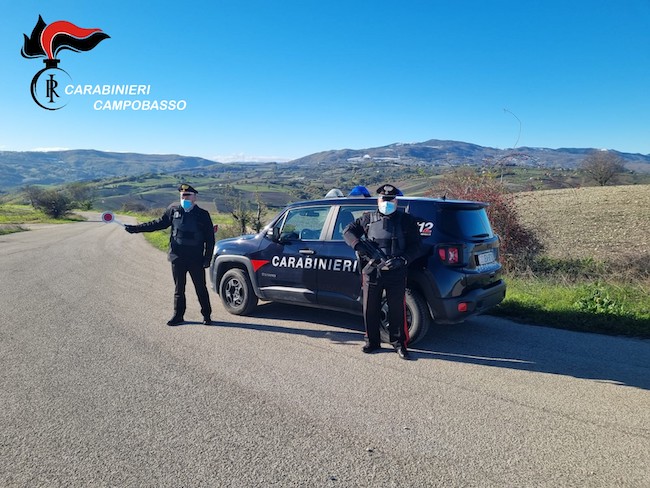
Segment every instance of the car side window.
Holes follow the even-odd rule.
[[[319,240],[329,211],[329,206],[300,208],[289,210],[284,218],[277,225],[281,225],[279,236],[283,239],[288,240],[301,240],[305,241],[314,240]]]
[[[361,217],[364,212],[375,210],[377,206],[341,206],[339,210],[332,235],[332,240],[343,240],[343,232],[345,227],[356,220],[357,218]]]

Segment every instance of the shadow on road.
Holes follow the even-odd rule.
[[[302,306],[282,304],[271,302],[260,304],[256,309],[254,314],[251,318],[259,318],[284,321],[291,320],[346,329],[350,331],[311,329],[300,327],[294,327],[256,323],[218,322],[219,326],[238,328],[268,332],[303,335],[309,337],[327,339],[332,342],[344,344],[349,343],[362,343],[364,335],[363,319],[361,317],[341,312],[320,310]]]
[[[439,360],[493,367],[562,375],[635,387],[650,390],[650,342],[586,333],[575,332],[529,325],[524,325],[491,316],[474,317],[463,324],[447,325],[432,325],[426,337],[411,348],[413,358],[417,360]],[[362,317],[344,313],[276,303],[265,303],[258,307],[253,317],[276,320],[292,320],[335,327],[331,331],[327,330],[249,322],[245,323],[217,322],[219,326],[288,334],[297,334],[344,344],[362,344],[364,332]]]
[[[425,340],[418,344],[423,355],[437,359],[495,367],[562,375],[640,388],[650,390],[650,342],[646,341],[570,331],[518,323],[490,316],[474,317],[463,324],[432,327]]]

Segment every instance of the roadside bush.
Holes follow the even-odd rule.
[[[439,197],[443,195],[448,198],[478,201],[488,203],[487,212],[494,230],[501,237],[501,245],[500,250],[504,267],[509,271],[527,269],[532,261],[543,251],[542,243],[533,230],[524,226],[520,220],[513,196],[504,185],[491,176],[480,175],[468,168],[463,168],[447,174],[442,178],[436,187],[426,194],[428,196]]]
[[[73,201],[69,194],[64,191],[53,189],[42,189],[35,187],[29,187],[26,191],[31,204],[35,209],[40,210],[48,216],[57,219],[62,218],[74,208]]]

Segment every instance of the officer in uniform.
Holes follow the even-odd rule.
[[[371,353],[380,349],[380,316],[382,296],[385,289],[389,313],[389,340],[401,359],[409,359],[408,346],[408,326],[406,320],[405,295],[408,264],[420,255],[420,234],[415,218],[397,209],[397,199],[402,192],[392,185],[384,184],[378,188],[378,210],[371,212],[366,212],[359,218],[347,226],[343,235],[345,240],[360,256],[362,270],[370,260],[359,243],[363,236],[369,241],[374,241],[388,258],[385,264],[379,269],[375,268],[369,273],[362,273],[363,309],[366,332],[365,344],[361,350],[365,353]]]
[[[126,225],[125,230],[130,233],[149,232],[165,229],[171,227],[168,258],[171,263],[173,277],[175,285],[174,302],[174,316],[166,323],[172,327],[183,323],[186,306],[185,292],[187,272],[192,279],[199,301],[203,318],[203,324],[211,325],[211,309],[204,268],[209,268],[215,242],[213,226],[209,213],[196,205],[196,198],[197,190],[187,184],[181,184],[178,188],[180,195],[180,204],[171,204],[159,219],[137,225]]]

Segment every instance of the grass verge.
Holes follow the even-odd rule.
[[[43,223],[67,223],[79,221],[83,221],[83,218],[72,213],[63,218],[57,219],[48,216],[43,212],[28,205],[8,204],[0,204],[0,235],[3,235],[30,230],[24,226],[24,224]]]
[[[8,224],[0,224],[0,235],[5,235],[14,233],[18,232],[27,231],[28,229],[20,225]]]
[[[547,279],[531,278],[525,279],[509,278],[507,282],[507,296],[504,302],[489,313],[525,323],[572,330],[642,338],[646,339],[650,338],[650,302],[647,291],[643,286],[631,284],[614,284],[601,282],[583,283],[560,283]]]

